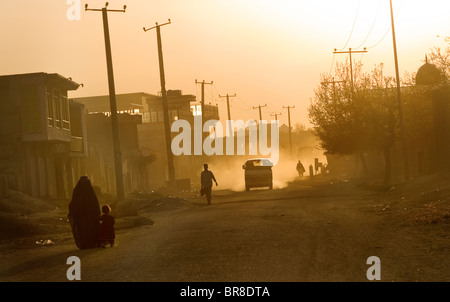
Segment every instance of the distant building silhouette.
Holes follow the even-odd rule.
[[[444,78],[442,74],[437,67],[433,64],[428,63],[427,57],[425,60],[425,64],[421,66],[418,70],[416,74],[416,85],[420,86],[423,85],[439,85],[437,84],[443,83],[442,82]]]
[[[135,93],[119,94],[116,95],[118,113],[119,131],[123,161],[123,168],[125,187],[126,191],[157,189],[166,184],[167,176],[167,166],[162,100],[161,96],[140,92]],[[89,148],[89,157],[86,164],[88,177],[104,191],[114,193],[115,187],[115,181],[113,165],[112,140],[110,132],[110,116],[109,96],[98,96],[78,98],[73,99],[85,105],[89,113],[87,120],[87,128]],[[198,113],[200,106],[197,102],[194,95],[183,95],[181,90],[167,90],[167,96],[169,115],[171,122],[180,119],[186,120],[193,126],[194,114]],[[177,179],[185,179],[198,180],[197,170],[203,161],[201,157],[187,156],[182,155],[174,157],[175,174]],[[205,105],[205,111],[207,119],[219,119],[217,106]]]

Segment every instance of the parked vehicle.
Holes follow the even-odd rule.
[[[242,167],[245,171],[245,187],[247,192],[252,188],[261,187],[268,187],[269,189],[273,189],[273,177],[272,170],[273,164],[271,160],[266,158],[257,158],[253,159],[246,160],[246,162]]]

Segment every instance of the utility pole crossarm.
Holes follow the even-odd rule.
[[[340,81],[335,81],[333,76],[332,81],[325,81],[320,83],[323,84],[334,84],[332,85],[339,83],[344,83],[348,82],[344,80]]]
[[[358,51],[352,50],[350,47],[349,51],[336,51],[336,48],[335,51],[332,53],[337,54],[342,54],[357,53],[365,53],[369,52],[366,50],[362,50]]]
[[[106,8],[98,9],[92,9],[88,8],[88,4],[85,4],[85,11],[99,11],[106,10],[108,12],[125,12],[127,7],[128,6],[124,5],[122,10],[115,10],[107,9],[107,8],[109,4],[110,3],[106,2],[105,7]]]
[[[168,22],[162,24],[158,24],[156,21],[156,25],[152,27],[145,29],[147,28],[143,27],[144,32],[146,32],[155,28],[170,24],[171,24],[171,20],[169,19],[168,18]]]
[[[255,107],[256,106],[251,107],[254,109],[259,109],[259,119],[261,122],[262,118],[262,113],[261,108],[266,107],[267,107],[267,104],[263,105],[259,105]]]
[[[224,96],[219,95],[220,98],[229,97],[236,97],[236,94],[230,95],[228,94]]]
[[[274,116],[275,116],[275,120],[277,121],[278,120],[278,116],[283,114],[281,113],[272,113],[269,115]]]
[[[213,83],[213,81],[212,81],[208,83],[204,80],[201,82],[197,81],[197,78],[195,81],[195,84],[201,84],[202,93],[201,98],[201,104],[202,118],[204,115],[204,100],[205,102],[204,93],[204,85],[212,85]]]
[[[350,69],[351,83],[351,87],[352,95],[354,90],[353,77],[353,68],[352,53],[366,53],[367,51],[365,47],[364,50],[358,50],[360,51],[354,50],[353,51],[350,47],[348,51],[337,51],[337,49],[335,49],[333,53],[336,54],[349,54],[350,64]]]

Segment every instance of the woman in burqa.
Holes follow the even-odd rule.
[[[97,248],[100,211],[98,200],[89,180],[87,176],[81,176],[73,191],[72,199],[69,205],[69,212],[68,216],[72,229],[73,236],[78,249]]]

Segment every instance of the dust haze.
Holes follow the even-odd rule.
[[[289,150],[280,149],[280,158],[278,163],[272,168],[273,176],[273,185],[274,189],[279,189],[284,188],[291,182],[300,179],[296,167],[298,160],[300,160],[305,168],[306,172],[303,174],[303,178],[309,177],[309,166],[312,165],[315,174],[320,174],[320,169],[316,173],[314,165],[316,157],[321,164],[326,164],[326,158],[322,150],[318,149],[313,143],[307,148],[299,148],[300,150],[296,156],[289,156]],[[250,157],[241,157],[237,158],[233,156],[216,156],[209,164],[209,168],[214,174],[219,184],[218,189],[222,190],[241,191],[245,191],[245,183],[244,170],[242,166]],[[251,189],[256,190],[257,188]]]

